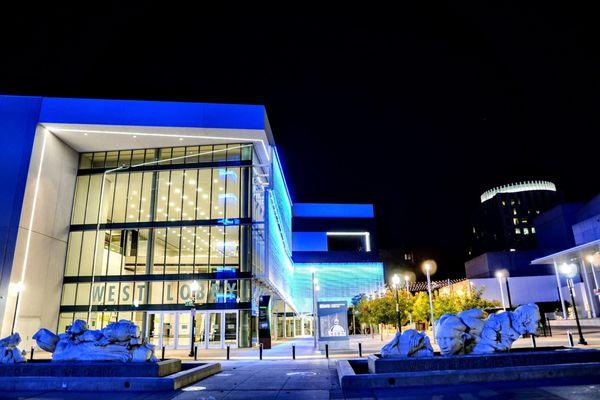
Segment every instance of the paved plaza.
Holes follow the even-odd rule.
[[[345,399],[339,384],[336,369],[336,361],[343,358],[358,358],[358,342],[363,344],[363,356],[378,350],[388,337],[382,342],[380,336],[353,336],[350,351],[332,351],[329,359],[314,349],[312,338],[301,338],[276,342],[272,349],[264,351],[263,360],[258,360],[258,349],[232,349],[230,361],[225,360],[225,350],[203,350],[199,352],[201,360],[216,360],[222,364],[222,372],[173,393],[96,393],[54,392],[0,393],[0,399],[73,399],[77,400],[98,399],[256,399],[264,400],[275,399]],[[348,398],[448,399],[600,399],[600,383],[584,379],[565,381],[558,380],[508,384],[461,385],[448,387],[424,387],[404,389],[391,389],[353,393]],[[553,329],[554,337],[538,338],[537,344],[541,346],[566,345],[565,328]],[[584,334],[591,347],[600,348],[600,328],[584,328]],[[516,347],[531,347],[531,339],[520,339],[515,343]],[[187,359],[187,351],[172,351],[167,353],[168,357],[179,356]],[[291,345],[296,345],[297,360],[291,360]]]

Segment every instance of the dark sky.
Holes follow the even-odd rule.
[[[0,93],[58,96],[203,101],[265,104],[295,201],[370,202],[375,203],[381,249],[415,249],[418,255],[436,257],[440,276],[463,276],[464,231],[467,219],[484,189],[519,179],[551,179],[564,191],[567,199],[585,199],[600,191],[598,120],[600,61],[597,22],[592,11],[548,4],[520,8],[499,4],[457,2],[453,5],[431,5],[347,16],[321,16],[217,15],[198,10],[113,10],[94,17],[56,10],[36,16],[27,14],[7,16],[0,29]]]

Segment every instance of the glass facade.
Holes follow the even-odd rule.
[[[111,322],[124,318],[131,319],[148,332],[160,321],[162,337],[167,338],[170,330],[190,325],[189,311],[193,300],[198,312],[196,317],[197,341],[205,338],[207,343],[222,334],[231,341],[231,325],[234,317],[239,346],[248,346],[250,342],[251,274],[253,261],[252,248],[252,214],[253,208],[252,177],[252,145],[229,144],[223,145],[116,151],[81,154],[72,213],[59,322],[60,332],[75,319],[89,319],[93,328],[98,329]],[[189,349],[190,332],[174,332],[182,340],[187,337]],[[113,169],[123,165],[129,166],[121,170]]]

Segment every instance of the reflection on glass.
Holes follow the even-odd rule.
[[[221,313],[209,312],[209,320],[208,345],[213,347],[216,345],[221,346]]]

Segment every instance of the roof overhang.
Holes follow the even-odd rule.
[[[555,253],[530,261],[532,265],[561,263],[573,261],[573,259],[580,258],[595,254],[596,252],[600,251],[600,239],[599,239]]]

